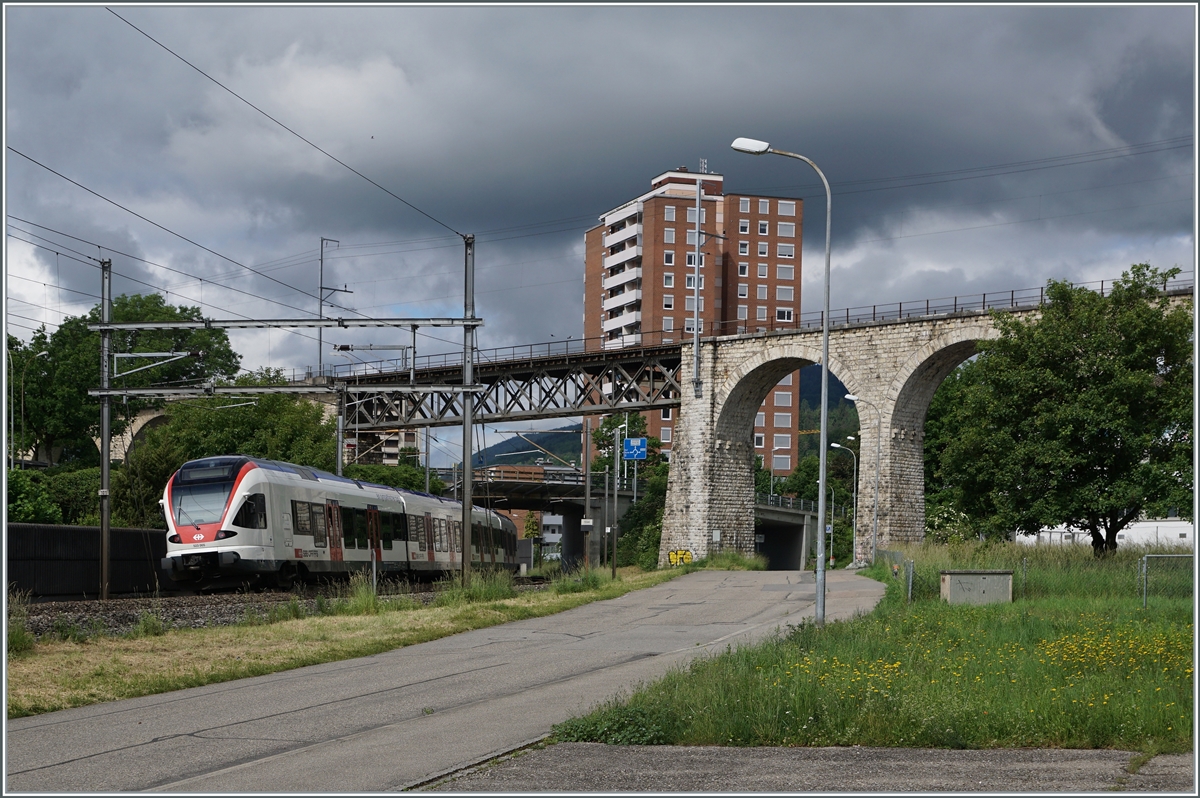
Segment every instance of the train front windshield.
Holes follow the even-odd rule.
[[[184,464],[174,477],[171,493],[173,517],[177,526],[184,525],[196,526],[220,521],[232,490],[237,473],[246,460],[242,458],[217,457],[194,461]]]
[[[192,526],[220,521],[233,486],[233,481],[187,486],[178,484],[172,488],[173,512],[176,525],[187,525]]]

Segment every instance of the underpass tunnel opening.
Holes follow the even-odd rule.
[[[755,515],[756,495],[761,493],[768,503],[780,504],[779,494],[793,492],[805,470],[799,469],[801,452],[814,455],[819,452],[820,434],[806,434],[819,427],[820,367],[810,359],[801,357],[780,357],[762,364],[747,373],[731,389],[715,426],[717,454],[724,462],[718,469],[724,494],[736,500],[748,518]],[[753,531],[753,545],[741,545],[739,550],[764,554],[772,570],[798,570],[804,558],[800,555],[804,540],[804,519],[797,513],[796,520],[760,519]],[[829,401],[848,421],[843,437],[857,437],[858,425],[857,408],[843,399],[847,390],[830,370]],[[826,463],[831,480],[843,465],[832,455]],[[817,468],[812,468],[811,481],[810,501],[817,499]],[[850,458],[845,456],[845,485],[852,483]],[[840,506],[847,507],[852,490],[847,487],[845,497],[835,496]],[[803,404],[803,397],[816,389],[811,405]],[[830,412],[831,431],[838,413]],[[845,446],[857,445],[843,440]]]
[[[883,442],[889,449],[890,468],[893,474],[904,474],[906,479],[894,479],[890,487],[890,496],[882,501],[884,507],[890,507],[897,516],[890,526],[894,535],[903,540],[921,540],[925,530],[925,501],[927,493],[927,478],[936,468],[936,453],[929,450],[926,444],[930,408],[943,385],[952,392],[953,384],[947,386],[947,379],[961,366],[976,355],[978,338],[952,343],[938,350],[919,364],[905,381],[892,411],[890,440]]]

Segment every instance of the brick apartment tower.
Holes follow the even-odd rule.
[[[802,199],[724,193],[723,175],[690,173],[684,166],[653,178],[650,191],[600,216],[600,224],[585,232],[584,334],[588,349],[648,346],[690,339],[693,332],[695,225],[697,181],[702,181],[701,231],[723,235],[725,239],[701,236],[699,319],[702,336],[742,334],[795,327],[800,317]],[[787,376],[768,395],[757,416],[754,437],[755,449],[774,475],[787,476],[796,464],[799,394],[799,372]],[[648,433],[662,439],[664,454],[670,451],[673,427],[673,410],[646,412]]]

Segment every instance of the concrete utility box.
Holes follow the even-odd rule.
[[[941,598],[951,604],[971,604],[1012,603],[1012,581],[1013,571],[991,570],[956,570],[940,572],[940,592]]]

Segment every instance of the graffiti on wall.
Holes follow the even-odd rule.
[[[674,550],[668,552],[668,558],[669,562],[672,566],[676,566],[684,564],[689,564],[693,562],[693,553],[689,550]]]

